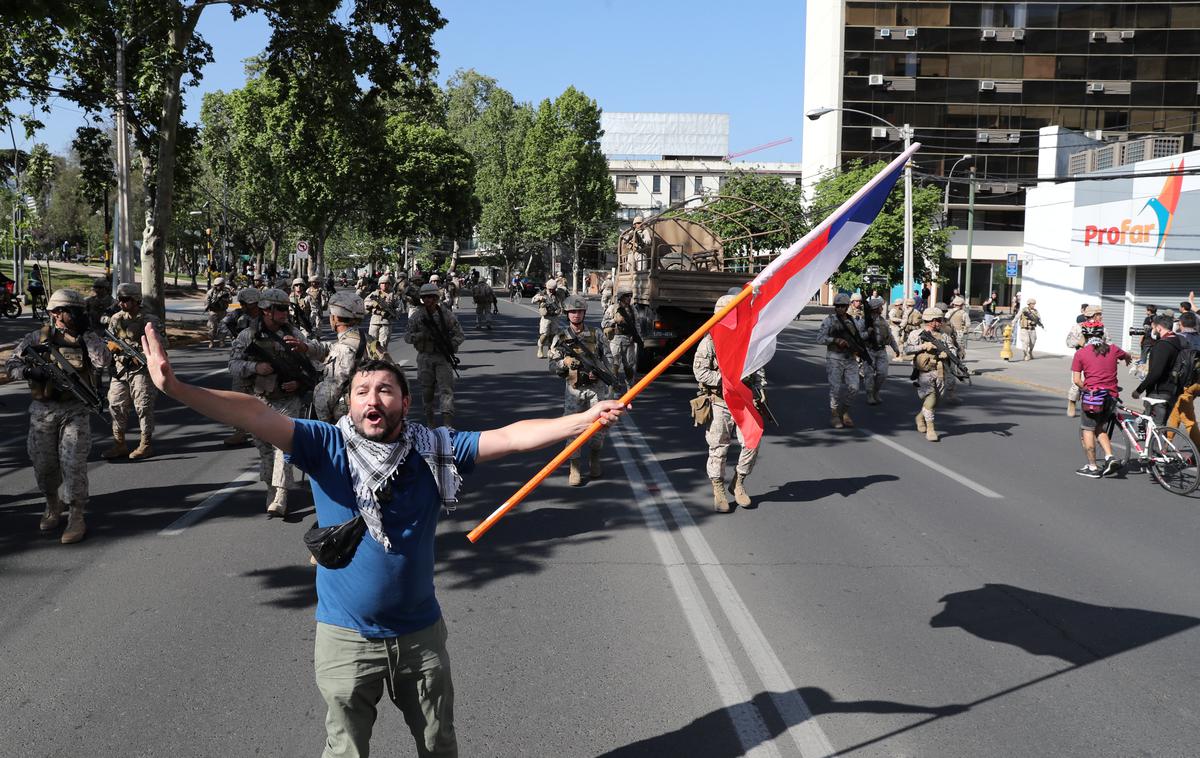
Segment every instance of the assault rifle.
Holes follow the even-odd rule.
[[[625,326],[629,333],[625,335],[632,337],[633,341],[639,348],[643,348],[643,341],[638,331],[634,314],[629,310],[618,305],[618,312],[623,316]],[[622,330],[618,326],[618,334]]]
[[[49,381],[57,390],[75,397],[91,412],[103,417],[104,398],[96,388],[83,379],[75,368],[69,364],[59,351],[53,345],[27,345],[22,352],[20,357],[27,371],[35,368],[40,369],[46,374]]]
[[[459,368],[462,362],[455,353],[455,349],[449,335],[435,316],[440,314],[440,304],[432,314],[426,311],[426,320],[429,324],[436,349],[449,363],[456,376],[460,376]]]
[[[580,340],[576,336],[565,339],[561,339],[559,344],[562,349],[569,352],[572,357],[579,361],[579,370],[585,372],[593,374],[598,380],[610,387],[617,387],[619,383],[617,377],[605,368],[595,354]]]
[[[849,346],[852,353],[865,361],[871,360],[870,352],[857,327],[852,318],[847,317],[844,321],[835,315],[835,319],[841,328],[841,338],[845,340]]]
[[[765,391],[762,387],[757,387],[750,385],[754,399],[753,401],[756,408],[764,420],[770,421],[774,426],[779,426],[779,423],[767,404]]]
[[[136,348],[125,340],[117,336],[107,325],[102,332],[108,342],[117,345],[120,354],[136,365],[132,367],[128,367],[116,375],[118,379],[135,374],[146,368],[148,364],[144,355]]]
[[[971,385],[971,372],[960,359],[955,351],[945,344],[945,342],[926,331],[922,333],[923,340],[934,344],[939,355],[944,353],[948,356],[945,360],[950,364],[951,371],[956,378],[960,380],[965,380]]]
[[[1033,324],[1035,328],[1045,328],[1041,320],[1039,315],[1030,315],[1026,312],[1022,312],[1022,314],[1029,322]]]
[[[311,320],[299,303],[289,300],[289,308],[291,315],[299,326],[303,329],[306,334],[316,334]]]
[[[276,342],[280,349],[272,350],[265,347],[259,339],[252,340],[247,348],[248,355],[270,364],[280,383],[294,380],[299,383],[297,394],[307,393],[317,386],[321,378],[321,373],[306,356],[294,352],[277,333],[264,329],[259,332],[266,335],[266,340]]]

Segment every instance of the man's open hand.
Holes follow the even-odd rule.
[[[168,385],[176,380],[166,352],[164,345],[155,325],[148,323],[145,328],[145,332],[141,339],[143,352],[146,357],[149,375],[157,388],[169,395]]]

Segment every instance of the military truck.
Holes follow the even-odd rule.
[[[790,239],[789,222],[757,204],[737,197],[713,195],[691,198],[648,220],[636,216],[632,227],[624,231],[618,239],[615,291],[630,288],[638,327],[643,342],[638,354],[638,370],[645,371],[678,345],[712,315],[715,299],[746,284],[780,251],[755,247],[766,238]]]

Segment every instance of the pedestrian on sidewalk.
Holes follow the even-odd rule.
[[[1073,384],[1080,390],[1082,410],[1080,421],[1081,441],[1087,463],[1075,473],[1090,478],[1098,478],[1115,473],[1119,467],[1112,450],[1109,428],[1118,402],[1117,361],[1123,361],[1128,365],[1132,359],[1123,349],[1107,342],[1103,323],[1089,320],[1081,325],[1081,333],[1085,343],[1075,354],[1071,366]],[[1105,454],[1103,466],[1097,466],[1095,447],[1098,440]]]
[[[314,666],[317,685],[327,705],[325,756],[367,756],[379,701],[385,689],[406,720],[420,756],[447,758],[458,755],[453,717],[454,691],[446,642],[448,633],[434,589],[434,540],[439,513],[455,506],[462,475],[471,473],[477,464],[545,447],[583,432],[595,421],[611,425],[624,410],[618,401],[606,401],[584,412],[565,417],[527,420],[483,432],[458,432],[445,428],[433,430],[407,420],[411,399],[402,369],[378,360],[362,364],[352,377],[348,414],[336,424],[286,417],[257,399],[241,394],[207,389],[178,380],[157,334],[151,329],[143,345],[155,384],[167,395],[221,423],[240,423],[259,439],[286,452],[290,462],[309,474],[318,523],[330,527],[361,517],[365,527],[351,555],[340,568],[318,567]]]

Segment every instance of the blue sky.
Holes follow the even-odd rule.
[[[495,78],[518,99],[537,102],[575,85],[609,111],[721,112],[730,114],[730,151],[735,152],[788,136],[793,142],[748,155],[744,160],[799,161],[803,114],[802,95],[804,11],[803,0],[757,0],[753,2],[593,0],[511,0],[503,3],[474,0],[434,0],[449,23],[435,36],[442,81],[458,68],[472,68]],[[238,88],[244,80],[242,60],[262,51],[270,31],[263,18],[251,16],[234,22],[222,4],[206,9],[199,30],[214,48],[215,62],[206,68],[201,86],[187,95],[185,119],[196,120],[203,91]],[[64,153],[83,117],[72,103],[56,102],[46,130],[35,138]]]

